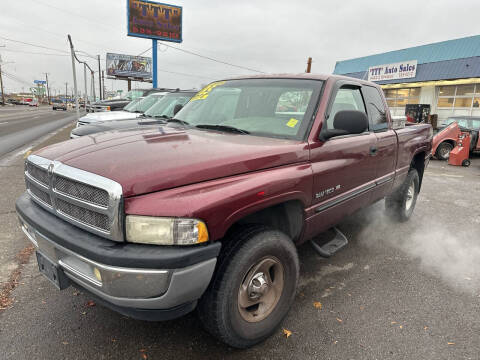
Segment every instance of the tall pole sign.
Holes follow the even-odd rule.
[[[182,43],[182,22],[183,8],[179,6],[165,4],[144,0],[127,0],[127,22],[128,36],[147,38],[152,39],[152,84],[154,88],[158,86],[157,65],[158,67],[157,48],[157,40]]]

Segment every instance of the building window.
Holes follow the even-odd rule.
[[[420,88],[402,88],[400,89],[384,89],[384,93],[389,107],[404,107],[408,104],[419,104]]]
[[[438,100],[437,104],[438,108],[463,108],[469,109],[473,107],[479,108],[480,84],[469,84],[467,85],[458,85],[440,86]]]

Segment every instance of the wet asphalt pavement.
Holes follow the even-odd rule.
[[[390,223],[383,215],[383,201],[361,211],[338,225],[350,240],[349,245],[329,260],[318,257],[308,242],[300,247],[301,275],[300,284],[294,305],[282,326],[293,333],[287,339],[281,329],[265,342],[247,350],[238,350],[227,347],[204,332],[194,313],[173,321],[156,323],[133,320],[113,312],[99,305],[89,306],[90,297],[71,288],[58,292],[37,270],[33,255],[23,268],[17,286],[11,295],[13,302],[11,307],[0,311],[0,359],[219,359],[223,358],[244,359],[480,359],[480,206],[480,157],[475,157],[470,168],[454,167],[433,159],[426,174],[413,219],[403,224]],[[22,156],[18,156],[0,167],[0,187],[9,191],[0,201],[0,282],[5,282],[18,265],[15,255],[29,244],[19,229],[13,209],[15,198],[23,192]],[[48,141],[53,142],[68,138],[67,128]],[[313,302],[321,302],[321,308],[314,307]]]
[[[23,105],[14,106],[0,107],[0,157],[20,147],[28,144],[42,136],[47,134],[67,124],[76,118],[75,112],[70,110],[66,111],[53,111],[51,106],[32,107]]]

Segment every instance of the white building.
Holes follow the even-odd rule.
[[[333,73],[352,77],[371,80],[381,85],[384,90],[392,115],[405,115],[405,104],[430,104],[431,108],[430,114],[438,114],[439,124],[449,116],[480,116],[480,35],[470,37],[440,42],[337,62]]]

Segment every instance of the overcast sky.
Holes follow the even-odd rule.
[[[164,1],[183,7],[183,44],[169,44],[228,62],[270,73],[296,73],[305,71],[307,58],[313,57],[312,73],[332,73],[336,61],[434,42],[479,34],[478,18],[480,11],[480,1],[381,1],[338,1],[306,1],[260,0],[254,1],[202,0]],[[45,79],[44,73],[48,72],[52,90],[64,92],[66,81],[72,88],[73,82],[70,56],[63,53],[7,41],[3,37],[69,52],[67,34],[71,34],[76,48],[92,55],[101,54],[101,65],[104,70],[106,51],[136,55],[151,47],[151,40],[126,36],[126,0],[17,0],[13,1],[3,0],[0,7],[0,47],[3,62],[14,62],[2,66],[5,72],[16,77],[17,81],[4,77],[5,92],[26,90],[33,85],[33,79]],[[214,80],[250,72],[190,55],[173,49],[159,46],[159,86],[187,88],[196,87]],[[107,90],[126,89],[126,81],[105,80]],[[81,68],[79,86],[83,93],[83,70]],[[94,60],[84,57],[92,66],[98,66]],[[150,87],[151,85],[135,83],[136,87]],[[162,70],[186,74],[180,75],[162,72]],[[151,56],[151,50],[144,55]]]

